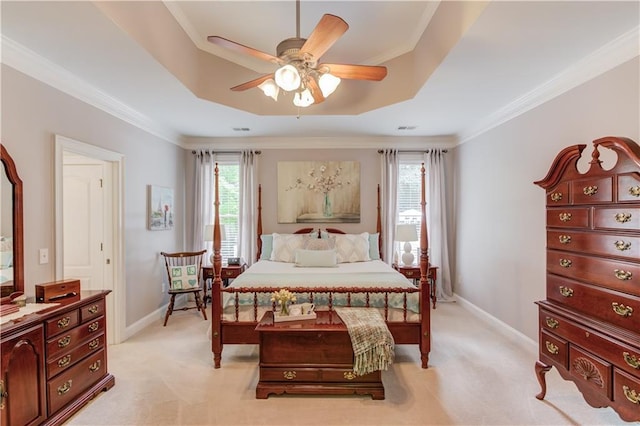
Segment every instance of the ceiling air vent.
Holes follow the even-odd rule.
[[[404,131],[415,130],[417,126],[399,126],[397,129],[397,130]]]
[[[233,130],[237,132],[249,132],[250,130],[250,128],[246,127],[234,127]]]

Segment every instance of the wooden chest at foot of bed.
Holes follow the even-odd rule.
[[[256,328],[260,339],[260,376],[256,391],[256,398],[261,399],[267,398],[269,394],[303,394],[326,395],[347,394],[371,395],[373,399],[384,399],[384,389],[381,379],[381,372],[377,371],[363,376],[356,376],[353,372],[353,353],[350,339],[346,328],[336,313],[319,311],[315,320],[310,320],[274,323],[272,312],[267,312]]]

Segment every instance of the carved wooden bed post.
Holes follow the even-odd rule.
[[[221,288],[222,284],[221,275],[222,264],[221,249],[221,235],[219,211],[219,174],[218,163],[216,163],[214,171],[214,189],[215,193],[214,204],[214,225],[213,246],[214,254],[213,261],[214,277],[212,285],[212,337],[212,350],[214,354],[214,364],[215,368],[220,368],[221,363],[222,345],[221,327],[222,313],[222,295]]]
[[[420,238],[420,274],[421,316],[420,347],[422,368],[428,368],[428,358],[430,350],[430,295],[428,277],[427,279],[429,264],[429,253],[426,214],[426,191],[425,170],[424,163],[422,163],[421,170],[421,215]]]

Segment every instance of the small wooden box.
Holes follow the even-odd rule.
[[[36,298],[36,303],[43,303],[77,299],[80,295],[80,280],[76,279],[66,279],[68,280],[55,281],[42,284],[38,284],[35,286]]]

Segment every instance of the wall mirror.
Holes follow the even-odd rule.
[[[15,163],[2,144],[0,144],[0,158],[3,165],[3,172],[0,178],[0,289],[1,302],[8,300],[10,295],[17,292],[24,293],[24,272],[23,213],[23,203],[22,182],[18,175]]]

